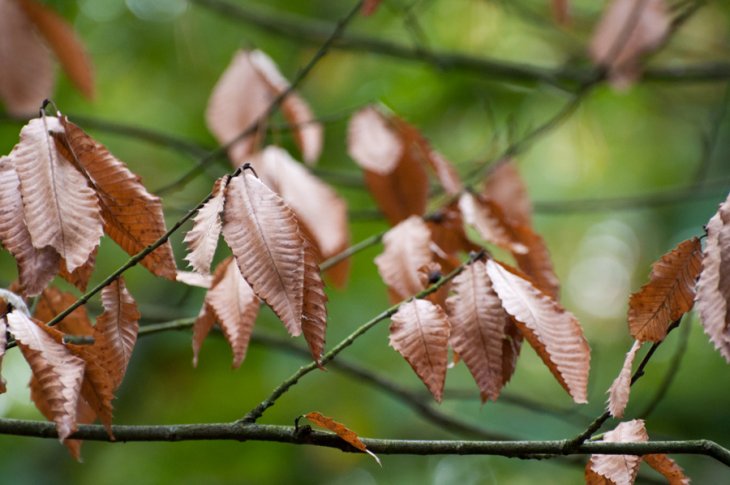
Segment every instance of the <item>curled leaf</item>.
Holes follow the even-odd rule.
[[[608,410],[613,417],[622,418],[629,399],[631,383],[633,361],[634,361],[637,353],[641,346],[642,341],[636,340],[627,354],[621,370],[619,374],[613,382],[609,389]]]
[[[418,376],[424,383],[437,401],[441,402],[446,375],[448,360],[448,341],[450,333],[450,324],[446,313],[438,306],[426,300],[414,300],[401,305],[397,312],[391,317],[390,336],[390,345],[406,359]]]
[[[209,274],[210,266],[215,252],[222,227],[220,215],[223,210],[224,202],[225,178],[220,178],[215,182],[210,199],[201,208],[193,219],[193,227],[186,235],[184,241],[188,248],[188,253],[185,258],[196,271],[203,274]]]
[[[379,465],[382,465],[378,457],[373,453],[368,450],[366,446],[354,432],[342,424],[329,417],[325,416],[318,412],[310,412],[304,415],[309,421],[319,426],[327,429],[335,433],[341,438],[352,446],[359,450],[369,454],[374,458]]]
[[[317,263],[317,257],[315,249],[312,243],[305,239],[304,252],[304,292],[302,322],[302,332],[309,347],[313,360],[319,363],[323,353],[326,339],[327,313],[326,305],[327,297],[324,291],[324,286]]]

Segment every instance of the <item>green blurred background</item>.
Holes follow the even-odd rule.
[[[683,239],[698,234],[730,187],[726,82],[644,82],[621,94],[601,85],[586,98],[570,118],[538,140],[516,159],[536,205],[536,226],[546,239],[563,286],[563,304],[580,318],[593,351],[589,405],[576,407],[528,346],[524,346],[515,376],[499,402],[480,405],[475,385],[462,363],[449,371],[447,389],[458,391],[438,408],[491,431],[522,439],[558,439],[575,436],[603,409],[607,390],[631,343],[625,321],[627,297],[646,281],[651,263]],[[255,47],[269,54],[291,80],[317,49],[288,35],[276,35],[181,0],[59,0],[45,2],[71,22],[91,53],[96,71],[97,100],[85,101],[61,74],[53,97],[57,105],[131,167],[151,190],[168,184],[194,165],[194,156],[85,124],[84,116],[159,131],[211,148],[216,145],[202,117],[210,91],[237,49]],[[318,167],[350,206],[352,239],[356,242],[387,227],[384,221],[373,216],[374,204],[360,184],[345,184],[333,172],[359,180],[358,169],[346,153],[345,136],[349,114],[363,105],[379,101],[419,128],[464,174],[477,161],[489,160],[558,111],[570,100],[570,93],[554,87],[455,70],[440,70],[429,64],[358,52],[332,51],[316,67],[299,90],[325,121],[325,149]],[[208,442],[111,444],[87,442],[82,449],[84,464],[75,463],[57,441],[2,436],[0,462],[4,483],[315,483],[338,484],[399,483],[582,483],[582,468],[562,462],[520,461],[497,457],[382,457],[382,469],[366,456],[344,454],[335,450],[267,443]],[[434,51],[445,50],[548,67],[587,66],[585,48],[603,2],[575,1],[572,27],[557,27],[550,17],[548,0],[386,0],[375,16],[357,18],[347,31]],[[190,332],[167,332],[140,339],[114,407],[116,424],[157,424],[232,421],[242,416],[304,361],[293,354],[254,344],[240,370],[230,369],[231,354],[222,338],[212,335],[204,345],[198,369],[191,366]],[[671,387],[646,422],[651,438],[709,438],[730,446],[730,370],[710,344],[693,314],[666,340],[633,393],[626,417],[638,417],[655,395],[685,338],[688,344]],[[291,424],[295,417],[313,409],[334,417],[364,436],[417,439],[454,438],[458,435],[428,423],[400,401],[334,370],[309,374],[264,416],[263,423]],[[372,260],[382,249],[375,246],[354,257],[350,285],[344,290],[330,289],[328,344],[334,344],[387,305],[387,296]],[[729,3],[708,1],[651,62],[667,66],[728,59]],[[140,267],[127,272],[128,287],[140,305],[145,324],[197,315],[204,292],[154,278]],[[343,356],[420,393],[426,391],[404,360],[387,345],[387,321],[361,337]],[[351,8],[353,2],[284,0],[237,2],[274,19],[290,14],[331,26]],[[41,418],[28,397],[29,370],[15,349],[2,362],[9,391],[0,397],[0,413],[11,418]],[[207,194],[214,179],[229,169],[219,162],[183,189],[164,198],[168,225]],[[677,456],[695,483],[722,483],[730,472],[707,457]],[[127,258],[112,242],[104,239],[93,281],[101,280]],[[0,115],[0,153],[7,154],[17,141],[20,123]],[[261,312],[256,329],[286,339],[283,327],[268,310]],[[14,262],[5,251],[0,256],[0,281],[7,286],[15,277]],[[273,133],[270,139],[296,152],[288,133]],[[183,267],[182,231],[173,237],[178,264]],[[561,203],[586,198],[610,200],[597,205]],[[548,409],[534,411],[520,404],[526,400]],[[632,199],[652,194],[669,194],[666,198]]]

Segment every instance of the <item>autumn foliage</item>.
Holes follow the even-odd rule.
[[[193,363],[199,363],[205,338],[217,327],[231,347],[234,368],[243,365],[261,304],[270,307],[291,337],[303,336],[314,362],[326,368],[327,301],[326,281],[345,288],[348,277],[347,257],[339,257],[351,246],[346,203],[337,191],[310,171],[322,153],[324,128],[268,55],[256,49],[237,51],[211,93],[205,115],[208,129],[225,149],[235,170],[213,182],[209,196],[188,215],[193,223],[184,238],[190,272],[176,264],[160,198],[150,193],[130,168],[60,112],[50,113],[47,105],[20,130],[18,144],[0,160],[0,241],[16,260],[18,270],[13,292],[35,306],[32,314],[20,300],[7,299],[0,326],[32,367],[31,398],[43,415],[54,422],[60,439],[78,459],[81,443],[71,438],[79,424],[100,421],[112,437],[113,400],[133,353],[141,314],[120,273],[81,299],[56,287],[57,276],[85,293],[95,267],[97,251],[105,235],[155,276],[206,289],[205,298],[192,330]],[[591,350],[579,320],[560,303],[560,285],[546,244],[533,224],[532,207],[515,158],[504,155],[488,168],[486,176],[468,177],[435,148],[418,128],[380,104],[359,108],[348,121],[347,152],[360,169],[372,199],[389,224],[374,262],[393,307],[388,340],[438,402],[443,398],[451,354],[466,366],[483,401],[497,400],[517,368],[523,344],[531,346],[555,380],[575,403],[588,402]],[[643,344],[661,342],[696,302],[706,333],[723,357],[730,363],[730,198],[707,224],[704,250],[701,234],[682,242],[655,262],[646,284],[629,298],[628,333],[635,341],[609,392],[608,412],[621,419],[629,401],[633,364]],[[9,111],[22,115],[37,110],[53,85],[47,43],[76,86],[89,97],[94,93],[91,66],[69,27],[54,12],[31,0],[0,0],[0,38],[23,44],[24,56],[0,49],[0,66],[13,75],[0,78],[0,96]],[[671,20],[664,0],[648,1],[625,39],[619,42],[636,2],[617,0],[608,5],[589,46],[590,57],[613,85],[624,89],[640,78],[643,57],[659,48],[670,32]],[[668,456],[592,455],[584,471],[587,483],[634,483],[642,460],[677,484],[687,479]],[[303,164],[283,148],[266,142],[267,118],[278,108],[292,131]],[[649,440],[643,421],[631,420],[602,435],[605,442],[637,442]],[[333,431],[357,449],[369,452],[354,432],[332,419],[312,411],[304,416],[312,423]],[[569,2],[552,1],[554,16],[563,25],[570,24]],[[91,319],[84,305],[99,290],[103,312]],[[363,4],[363,15],[375,14],[379,1]],[[324,278],[319,265],[332,261]],[[217,250],[226,254],[214,265]]]

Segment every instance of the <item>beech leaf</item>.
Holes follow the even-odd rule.
[[[20,190],[20,183],[11,158],[7,157],[0,157],[0,241],[3,245],[15,258],[18,268],[18,276],[22,293],[27,296],[35,296],[42,292],[58,272],[60,258],[57,252],[50,246],[39,249],[34,247],[23,217],[23,205]]]
[[[672,23],[668,5],[664,0],[646,0],[639,2],[632,0],[613,0],[607,6],[593,34],[589,50],[593,62],[607,69],[609,78],[614,87],[621,89],[627,88],[640,77],[642,57],[661,47],[670,32]]]
[[[485,180],[483,188],[483,195],[498,205],[511,225],[516,226],[522,225],[531,226],[532,208],[527,189],[513,160],[509,159],[500,161]]]
[[[364,170],[383,176],[388,175],[394,171],[404,151],[404,146],[396,132],[394,132],[390,121],[386,118],[373,106],[368,106],[355,113],[349,122],[347,143],[349,156]]]
[[[167,231],[160,199],[147,191],[139,177],[130,171],[126,164],[117,159],[102,145],[89,136],[77,126],[63,118],[62,123],[66,130],[66,141],[75,158],[90,179],[98,195],[104,220],[104,230],[124,251],[131,255],[138,253],[164,235]],[[169,240],[156,249],[142,260],[141,264],[155,275],[174,280],[176,276],[176,264]]]
[[[49,8],[34,0],[19,0],[20,6],[53,51],[69,78],[82,94],[90,99],[94,97],[94,87],[93,70],[90,58],[87,54],[83,45],[69,24],[61,17]]]
[[[590,364],[590,349],[578,321],[573,314],[567,311],[556,301],[536,287],[527,279],[501,263],[489,260],[486,267],[494,289],[502,302],[504,309],[515,318],[516,322],[522,333],[560,383],[577,403],[587,403],[587,387]]]
[[[304,415],[309,421],[319,426],[327,429],[337,434],[342,439],[355,448],[372,456],[380,466],[382,465],[378,457],[367,449],[366,445],[361,441],[357,434],[342,424],[329,417],[325,416],[318,412],[310,412]]]
[[[197,272],[185,271],[178,270],[176,276],[176,281],[186,284],[186,285],[209,289],[213,280],[212,275],[208,274],[202,274]]]
[[[55,79],[53,61],[48,49],[32,23],[21,7],[20,2],[12,0],[2,0],[0,4],[0,71],[0,97],[9,113],[20,116],[36,113],[43,101],[52,94]]]
[[[216,181],[213,188],[211,198],[202,206],[193,219],[193,228],[186,234],[184,241],[188,248],[188,253],[185,258],[195,271],[207,275],[210,271],[210,266],[213,259],[222,227],[221,214],[223,210],[226,178],[222,177]]]
[[[390,335],[390,345],[406,359],[418,376],[424,383],[437,401],[441,401],[445,382],[448,359],[448,341],[450,333],[450,324],[446,313],[438,306],[426,300],[416,300],[403,303],[391,318]]]
[[[618,485],[628,485],[633,484],[636,478],[641,460],[641,456],[629,455],[609,455],[593,454],[590,459],[589,465],[593,472],[601,476],[610,480]],[[634,442],[647,442],[649,438],[644,425],[644,421],[639,419],[621,423],[613,430],[604,433],[602,442],[617,442],[621,443]]]
[[[408,298],[422,290],[426,287],[419,276],[419,270],[433,260],[430,247],[431,234],[427,226],[420,217],[411,216],[388,231],[383,237],[384,251],[375,260],[380,276],[391,291],[394,300],[400,300]]]
[[[233,367],[238,368],[244,360],[257,315],[259,310],[260,302],[249,285],[242,276],[236,263],[231,257],[220,263],[216,269],[213,282],[205,297],[204,306],[211,310],[233,352]],[[198,333],[202,333],[208,324],[204,313],[200,318]],[[194,358],[197,359],[197,351]]]
[[[91,253],[98,244],[102,234],[102,219],[96,194],[72,162],[58,150],[51,134],[63,136],[66,130],[56,117],[44,117],[31,120],[21,131],[20,140],[9,156],[13,161],[19,179],[24,208],[24,217],[34,248],[53,246],[65,262],[68,271],[72,272],[87,261]]]
[[[628,320],[630,333],[636,340],[657,342],[664,339],[670,325],[691,309],[694,303],[696,281],[701,269],[701,261],[702,257],[700,240],[695,237],[681,243],[653,265],[650,277],[650,282],[643,286],[640,291],[631,295],[629,302]]]
[[[527,274],[538,288],[543,292],[556,300],[559,300],[560,283],[555,273],[548,249],[542,237],[529,226],[525,225],[519,225],[512,228],[516,238],[519,242],[527,248],[527,252],[523,253],[513,252],[512,254],[520,270]]]
[[[498,205],[486,198],[479,198],[469,193],[464,193],[459,200],[459,206],[465,222],[473,226],[484,240],[517,254],[527,254],[528,248],[513,236],[511,228],[506,222],[504,215]]]
[[[226,190],[222,232],[227,243],[233,252],[242,275],[253,289],[255,294],[269,305],[285,325],[290,334],[296,336],[301,333],[301,327],[304,285],[304,243],[294,214],[281,198],[264,185],[257,177],[245,171],[238,176],[231,179]]]
[[[197,368],[200,350],[205,339],[215,324],[216,322],[216,317],[210,306],[204,303],[194,323],[193,328],[192,349],[193,347],[193,366]]]
[[[319,364],[323,353],[326,339],[327,313],[326,305],[327,297],[324,291],[324,286],[317,263],[317,257],[315,249],[312,243],[305,239],[304,252],[304,292],[302,322],[302,331],[311,353],[313,360]]]
[[[58,330],[35,322],[16,309],[7,315],[8,328],[17,340],[22,353],[39,384],[39,396],[42,401],[41,406],[46,406],[56,425],[59,437],[62,442],[77,429],[77,404],[81,390],[85,366],[84,361],[71,353],[69,349],[60,342],[62,336]]]
[[[619,374],[613,382],[609,389],[608,410],[613,417],[622,418],[629,399],[632,375],[632,367],[637,353],[641,346],[642,341],[636,340],[627,354],[621,370]]]
[[[689,485],[690,479],[685,475],[683,470],[675,461],[664,454],[650,454],[642,456],[644,461],[667,479],[669,485]]]
[[[452,282],[453,295],[447,299],[447,307],[451,324],[450,344],[465,363],[479,387],[482,401],[497,399],[503,385],[503,343],[506,338],[505,329],[510,323],[510,317],[503,308],[500,299],[494,291],[486,272],[485,264],[481,261],[476,261],[466,267]]]
[[[73,294],[62,291],[54,287],[50,287],[45,289],[38,298],[33,316],[36,319],[42,322],[47,322],[76,302],[77,298]],[[84,306],[79,306],[54,327],[66,334],[78,336],[93,336],[94,330]]]
[[[61,261],[59,275],[65,280],[73,285],[81,291],[85,292],[94,270],[99,246],[97,246],[91,253],[85,263],[71,272],[68,271],[65,261]]]

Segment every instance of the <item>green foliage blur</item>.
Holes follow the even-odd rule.
[[[730,189],[730,126],[727,120],[727,82],[645,82],[619,93],[604,84],[590,93],[573,115],[518,156],[517,161],[536,206],[536,228],[545,236],[563,286],[562,303],[579,317],[592,348],[590,404],[576,407],[527,344],[502,401],[480,405],[477,389],[462,362],[449,371],[446,389],[458,391],[458,398],[447,398],[438,408],[491,431],[522,439],[560,439],[576,436],[604,407],[606,392],[631,344],[625,320],[627,296],[647,281],[651,263],[685,238],[703,234],[703,226]],[[84,116],[163,132],[212,149],[216,143],[206,128],[203,115],[210,91],[238,48],[258,48],[272,57],[288,80],[311,58],[317,46],[224,17],[184,0],[55,0],[46,2],[70,21],[88,48],[96,69],[97,100],[87,102],[60,73],[53,101],[136,172],[151,191],[172,182],[196,163],[194,156],[84,124]],[[84,443],[84,464],[75,463],[57,441],[1,436],[0,470],[6,483],[152,484],[161,483],[448,484],[582,483],[583,469],[565,461],[520,461],[497,457],[382,456],[382,469],[370,457],[311,447],[256,442]],[[381,103],[419,128],[462,173],[490,160],[563,107],[572,94],[556,87],[461,71],[441,70],[431,64],[366,53],[334,50],[321,60],[299,90],[325,124],[325,148],[318,170],[349,202],[353,243],[387,228],[361,184],[342,184],[360,173],[344,147],[349,114],[369,103]],[[557,27],[550,17],[548,0],[385,0],[375,16],[357,18],[347,31],[434,52],[451,51],[557,69],[588,66],[585,50],[603,2],[574,0],[572,27]],[[230,369],[231,353],[219,335],[205,342],[197,370],[191,366],[191,332],[182,330],[141,338],[115,403],[115,424],[225,423],[240,418],[304,361],[292,353],[253,344],[241,369]],[[730,369],[708,342],[693,313],[670,335],[633,391],[626,417],[638,417],[658,392],[685,337],[688,344],[671,386],[646,421],[651,438],[709,438],[730,446],[730,431],[725,415],[730,403]],[[425,421],[407,406],[379,390],[334,370],[309,374],[266,413],[261,422],[291,425],[297,416],[315,410],[340,420],[362,436],[411,439],[452,439],[460,436]],[[354,256],[350,285],[344,290],[330,289],[328,348],[388,305],[387,294],[372,261],[382,247],[374,247]],[[729,4],[711,1],[689,20],[661,53],[651,58],[652,65],[673,66],[728,59]],[[140,306],[144,325],[197,315],[204,292],[155,278],[139,267],[126,275],[128,287]],[[355,342],[342,356],[430,398],[406,362],[388,344],[386,321]],[[354,1],[231,0],[274,18],[294,16],[332,28]],[[42,419],[29,400],[28,369],[15,348],[2,362],[9,393],[0,396],[0,412],[5,417]],[[169,225],[208,193],[214,179],[230,170],[227,162],[213,164],[192,183],[163,199]],[[720,483],[730,472],[708,457],[675,456],[696,483]],[[103,240],[93,281],[98,282],[127,259],[111,240]],[[21,123],[0,114],[0,154],[7,154],[16,142]],[[263,310],[255,329],[284,338],[285,330],[271,313]],[[5,287],[15,278],[14,262],[5,251],[0,256],[0,280]],[[268,139],[298,155],[288,132],[272,132]],[[183,267],[182,231],[172,238],[179,266]],[[523,400],[545,408],[530,410]],[[98,298],[89,310],[99,312]],[[593,205],[583,199],[607,201]]]

